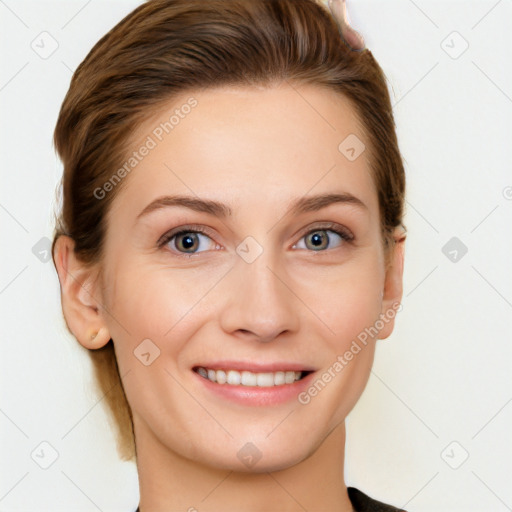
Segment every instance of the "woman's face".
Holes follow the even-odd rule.
[[[127,397],[132,409],[138,445],[150,450],[167,449],[182,456],[217,467],[256,471],[276,470],[295,464],[312,454],[345,417],[362,392],[370,372],[376,338],[388,337],[394,321],[379,322],[397,298],[387,291],[377,194],[368,163],[368,142],[347,99],[321,88],[284,85],[272,89],[221,88],[187,94],[167,105],[134,133],[130,169],[109,212],[102,276],[103,317],[113,340]],[[375,324],[383,330],[375,336]]]

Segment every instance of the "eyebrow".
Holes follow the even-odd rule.
[[[149,204],[138,214],[137,219],[138,219],[156,210],[169,207],[184,207],[199,212],[205,213],[222,218],[232,216],[232,209],[228,206],[222,203],[212,200],[201,199],[196,197],[190,196],[176,195],[174,196],[163,196],[156,199]],[[313,196],[302,197],[291,204],[288,212],[295,215],[320,210],[332,204],[347,204],[355,206],[362,210],[368,210],[366,204],[354,195],[345,192],[338,194],[321,194]]]

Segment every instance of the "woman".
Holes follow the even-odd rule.
[[[54,236],[53,255],[61,286],[62,308],[69,330],[91,354],[99,386],[117,423],[121,457],[135,460],[140,478],[140,512],[165,510],[310,511],[398,510],[344,484],[345,418],[362,393],[368,379],[377,340],[390,336],[401,299],[405,234],[402,225],[405,179],[385,77],[369,50],[353,51],[345,45],[329,10],[313,0],[151,0],[134,10],[97,43],[75,72],[56,125],[55,144],[64,165],[62,211]]]

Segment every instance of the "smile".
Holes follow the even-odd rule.
[[[204,378],[212,382],[219,384],[223,384],[236,386],[261,387],[269,387],[290,385],[306,376],[310,372],[292,371],[283,371],[255,373],[250,371],[242,371],[222,369],[214,369],[202,367],[198,367],[193,370]]]

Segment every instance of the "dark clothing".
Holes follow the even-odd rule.
[[[352,504],[356,512],[407,512],[402,509],[397,508],[393,506],[385,504],[379,501],[376,501],[357,489],[352,487],[348,487],[348,494]],[[136,512],[140,512],[138,507]]]
[[[357,489],[352,487],[347,488],[349,497],[354,508],[358,512],[407,512],[402,509],[376,501]]]

